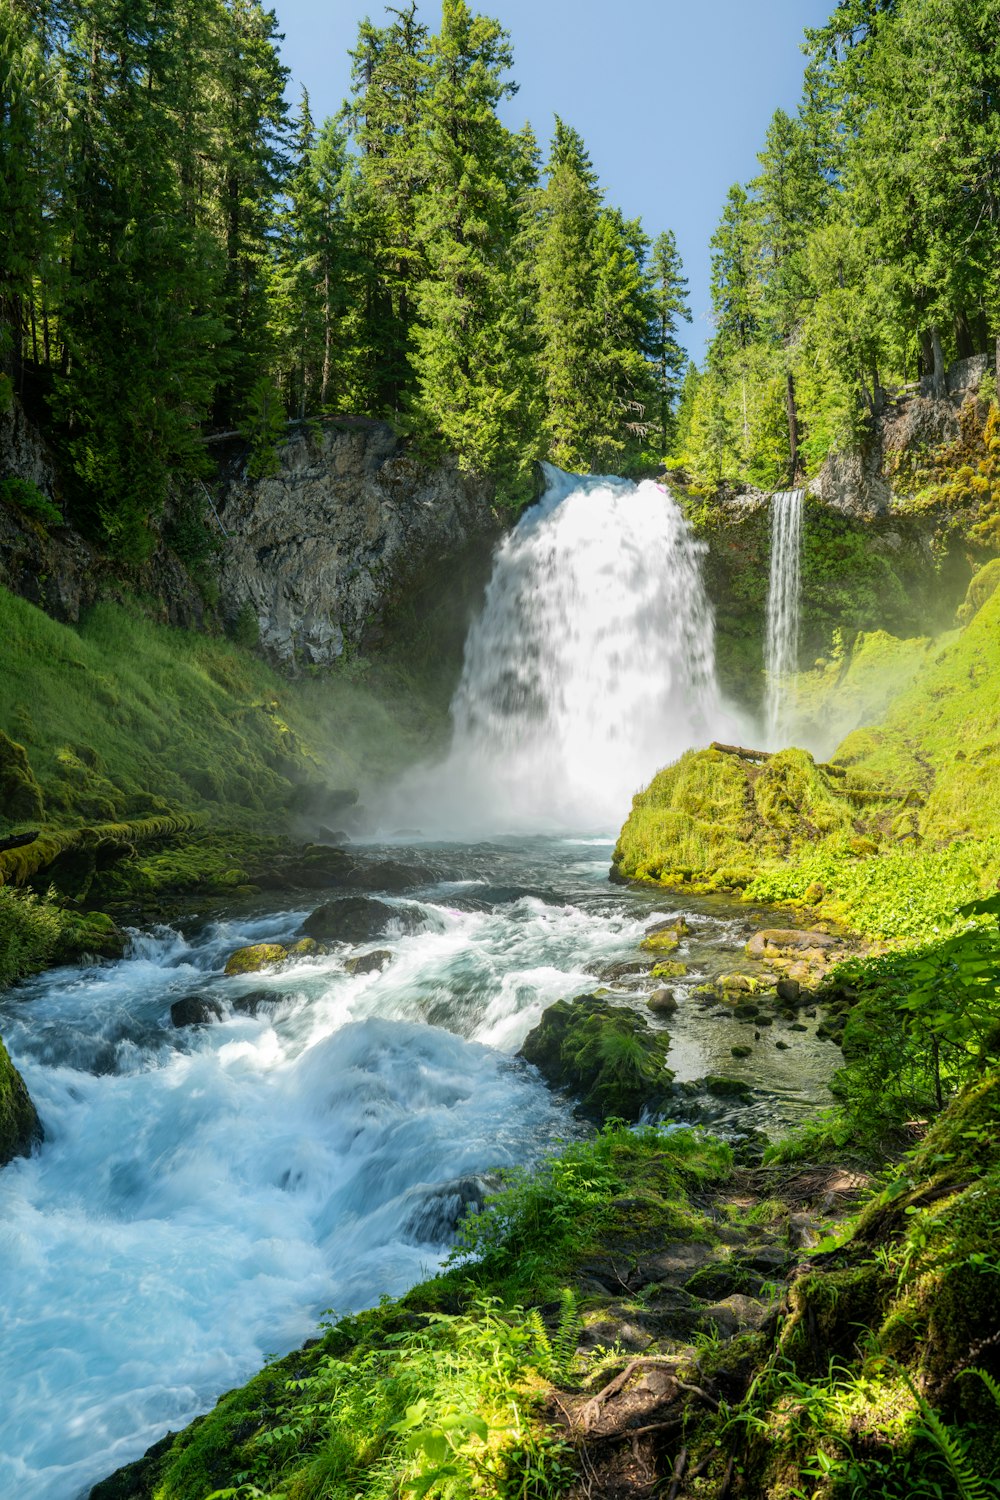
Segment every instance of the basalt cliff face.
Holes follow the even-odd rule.
[[[377,644],[388,620],[443,567],[460,571],[464,554],[488,548],[500,530],[491,508],[491,481],[463,473],[453,459],[424,463],[383,423],[357,419],[332,424],[317,434],[300,432],[281,448],[274,476],[250,480],[241,461],[235,464],[224,487],[219,512],[227,533],[220,558],[220,610],[227,621],[252,614],[264,652],[285,667],[332,665],[347,649]]]

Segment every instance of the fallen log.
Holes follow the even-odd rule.
[[[34,831],[11,835],[0,839],[0,853],[23,847],[34,842],[39,836],[39,831]]]
[[[136,846],[189,832],[201,823],[201,818],[191,813],[159,816],[130,822],[101,824],[82,828],[45,831],[18,845],[0,850],[0,885],[23,885],[45,870],[61,857],[71,852],[107,851],[117,844],[121,847],[123,857]]]
[[[732,755],[747,761],[765,761],[772,757],[773,752],[752,749],[713,741],[709,747],[713,750]]]

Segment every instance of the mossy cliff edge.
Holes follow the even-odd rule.
[[[617,877],[694,890],[737,889],[748,900],[803,905],[871,937],[918,938],[949,922],[957,905],[993,888],[1000,873],[1000,593],[991,591],[1000,569],[992,564],[977,575],[967,603],[965,628],[935,643],[860,642],[856,684],[849,665],[808,675],[802,691],[813,717],[836,717],[839,699],[864,714],[867,670],[878,655],[885,660],[880,689],[890,700],[878,723],[852,730],[824,764],[798,748],[758,757],[715,748],[689,753],[663,770],[636,796],[613,857]]]

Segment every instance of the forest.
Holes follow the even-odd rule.
[[[692,307],[669,202],[654,226],[623,214],[573,119],[518,128],[514,37],[464,0],[397,0],[357,27],[345,102],[324,120],[293,90],[276,13],[259,0],[0,0],[0,1418],[0,1494],[45,1500],[1000,1500],[1000,0],[843,0],[801,40],[801,102],[770,117],[751,178],[719,193],[707,348],[690,358]],[[668,8],[650,3],[665,94],[677,53]],[[728,99],[734,131],[764,91],[743,73]]]
[[[665,450],[684,361],[677,327],[688,315],[680,263],[669,231],[654,241],[607,203],[579,133],[559,119],[544,151],[529,126],[515,133],[501,123],[497,107],[516,92],[508,34],[460,0],[447,0],[436,35],[411,3],[359,28],[350,96],[338,117],[316,124],[306,96],[289,109],[275,17],[255,0],[66,0],[24,5],[5,0],[0,46],[0,151],[6,232],[0,252],[0,356],[16,391],[48,411],[72,476],[69,515],[126,557],[141,557],[169,491],[213,472],[205,435],[236,427],[252,441],[263,465],[286,423],[339,413],[387,416],[404,431],[457,453],[470,469],[497,472],[510,499],[521,497],[526,466],[542,456],[570,469],[626,469]]]

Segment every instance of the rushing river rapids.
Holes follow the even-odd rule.
[[[139,934],[123,962],[48,974],[2,997],[0,1026],[46,1125],[44,1147],[0,1173],[0,1329],[0,1493],[24,1500],[77,1500],[92,1483],[210,1405],[219,1394],[310,1334],[326,1308],[345,1314],[429,1275],[447,1254],[462,1205],[477,1201],[495,1168],[532,1161],[555,1140],[579,1129],[570,1107],[513,1055],[548,1003],[593,989],[606,966],[633,958],[647,923],[678,908],[656,893],[609,886],[610,838],[564,834],[422,844],[414,857],[430,870],[428,884],[399,898],[401,924],[384,939],[241,979],[223,976],[226,955],[246,942],[292,937],[306,910],[250,910],[184,933],[167,927]],[[489,821],[491,788],[500,827],[543,813],[565,824],[591,787],[597,798],[621,740],[601,726],[637,721],[608,827],[622,820],[629,791],[706,727],[718,708],[710,657],[684,662],[701,606],[696,564],[670,499],[619,486],[611,494],[619,522],[631,494],[652,527],[645,559],[638,552],[646,520],[636,519],[628,547],[605,546],[627,569],[593,593],[578,582],[557,608],[543,597],[565,539],[548,537],[549,563],[524,565],[521,613],[501,581],[467,657],[451,769],[425,777],[428,815],[440,814],[443,785],[477,790],[480,821]],[[812,1031],[784,1038],[780,1025],[752,1058],[733,1063],[732,1046],[747,1036],[730,1012],[708,1012],[684,993],[734,965],[750,928],[747,913],[707,901],[690,904],[679,1012],[670,1018],[671,1064],[681,1080],[723,1070],[755,1085],[754,1101],[739,1107],[741,1122],[773,1130],[822,1100],[835,1051]],[[497,666],[495,608],[531,644],[531,692],[491,697],[483,678]],[[612,701],[578,696],[613,681],[627,634],[649,624],[655,643]],[[531,760],[509,718],[515,718],[531,755],[545,751],[538,792],[516,804],[494,742],[529,775]],[[190,994],[219,1002],[216,1024],[176,1029],[169,1006]],[[640,590],[644,607],[601,633],[595,615],[621,596],[628,576]],[[530,525],[578,526],[557,508],[582,495],[591,535],[594,484],[575,491],[564,490]],[[543,662],[547,630],[581,632],[558,674]],[[351,974],[344,961],[377,945],[393,955],[382,973]],[[645,997],[620,985],[621,1002],[645,1010]],[[601,548],[592,549],[591,582],[601,574]],[[641,593],[647,568],[662,582]],[[671,566],[683,569],[683,589],[673,588]],[[233,1004],[254,991],[252,1014]]]

